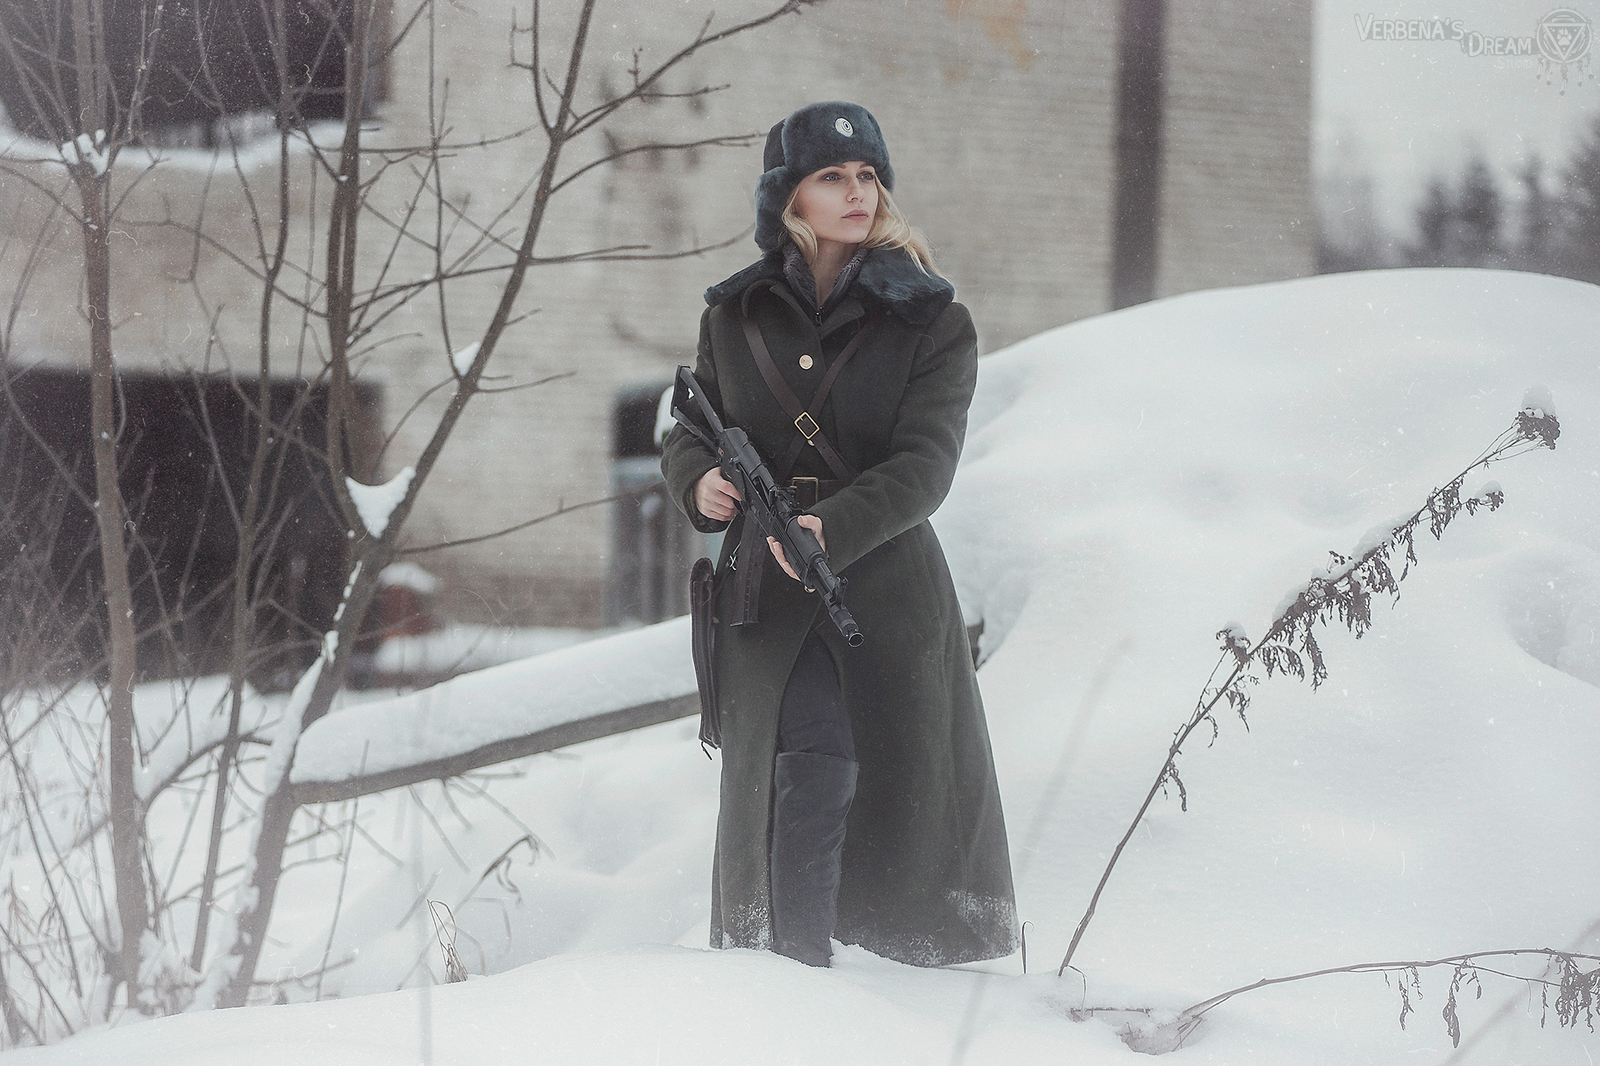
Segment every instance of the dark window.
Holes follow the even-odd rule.
[[[607,601],[607,620],[610,624],[653,623],[688,612],[687,568],[692,554],[704,548],[703,541],[668,497],[660,473],[660,450],[653,439],[659,402],[669,385],[665,382],[619,392],[613,410],[613,494],[631,494],[613,508],[612,553]]]
[[[130,523],[129,560],[141,672],[146,678],[226,670],[231,630],[232,576],[239,543],[228,492],[241,499],[254,440],[255,387],[215,376],[121,373],[118,382],[120,488]],[[84,370],[38,367],[11,371],[0,399],[0,616],[27,619],[67,652],[58,658],[56,671],[73,675],[95,668],[105,650],[102,586],[93,510],[94,477],[89,428],[89,376]],[[316,457],[325,439],[326,387],[281,380],[270,387],[274,421],[289,421],[288,432],[275,433],[264,506],[262,554],[251,575],[258,605],[251,681],[268,689],[290,683],[315,654],[318,635],[329,627],[346,579],[349,539],[329,489],[327,466]],[[351,427],[352,469],[359,477],[370,473],[379,418],[377,390],[357,387],[357,424]],[[9,645],[0,647],[0,673],[16,666],[5,662]]]
[[[117,116],[125,116],[138,95],[140,107],[137,136],[161,144],[185,141],[189,130],[203,146],[216,145],[226,122],[239,116],[261,115],[269,124],[276,113],[281,86],[286,86],[285,113],[292,123],[342,116],[350,0],[101,0],[106,46],[103,68],[109,79],[109,100]],[[0,0],[0,97],[13,128],[58,144],[77,132],[78,92],[71,4],[63,0]],[[286,59],[281,80],[274,55],[280,52]]]

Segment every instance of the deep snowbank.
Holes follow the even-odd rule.
[[[984,684],[1034,975],[1013,958],[988,965],[997,976],[906,969],[851,950],[826,974],[755,954],[686,950],[704,943],[716,778],[686,721],[527,760],[482,795],[457,787],[435,830],[404,795],[367,800],[336,934],[328,935],[338,869],[307,866],[286,880],[262,974],[301,997],[295,977],[333,959],[324,990],[351,996],[416,980],[418,959],[438,960],[414,902],[424,895],[452,905],[468,969],[498,975],[432,991],[432,1060],[680,1063],[1132,1061],[1108,1022],[1067,1022],[1070,1006],[1180,1008],[1233,985],[1324,966],[1519,946],[1596,947],[1600,731],[1600,288],[1540,276],[1484,271],[1410,271],[1333,276],[1180,297],[1066,326],[984,359],[963,470],[936,522],[970,616],[986,621]],[[1486,473],[1507,493],[1500,512],[1459,519],[1439,544],[1428,540],[1397,604],[1379,603],[1370,635],[1324,634],[1331,677],[1321,690],[1275,678],[1256,689],[1248,731],[1234,719],[1181,760],[1190,808],[1160,800],[1133,838],[1075,961],[1084,976],[1057,981],[1052,974],[1102,868],[1217,658],[1213,633],[1231,620],[1258,635],[1287,589],[1456,473],[1510,422],[1526,388],[1548,386],[1564,425],[1558,450],[1524,456]],[[1178,1059],[1234,1063],[1445,1062],[1451,1046],[1438,1015],[1449,973],[1429,972],[1404,1032],[1396,992],[1379,976],[1341,976],[1244,995],[1213,1012]],[[416,1062],[423,1050],[417,992],[169,1020],[16,1054],[18,1063],[86,1062]],[[1464,1063],[1600,1061],[1594,1034],[1540,1027],[1540,995],[1486,976],[1483,1000],[1463,999]],[[507,862],[490,864],[529,828],[542,848],[512,847]]]

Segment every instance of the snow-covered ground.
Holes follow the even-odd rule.
[[[1427,959],[1490,948],[1600,948],[1600,843],[1593,830],[1600,776],[1600,288],[1548,277],[1484,271],[1410,271],[1336,276],[1187,295],[1076,323],[985,358],[961,475],[936,520],[970,616],[985,620],[983,683],[1030,955],[960,970],[914,970],[847,948],[827,972],[761,953],[704,951],[717,774],[686,720],[525,760],[495,777],[360,800],[349,865],[307,864],[288,873],[260,971],[292,1003],[127,1025],[8,1055],[19,1065],[114,1062],[126,1066],[534,1062],[659,1064],[1133,1062],[1116,1030],[1136,1015],[1071,1019],[1078,1007],[1175,1010],[1255,979],[1368,961]],[[1066,978],[1054,974],[1097,879],[1217,659],[1215,632],[1233,620],[1258,637],[1285,593],[1375,527],[1413,509],[1507,427],[1530,386],[1548,386],[1563,424],[1558,448],[1515,458],[1467,482],[1499,481],[1506,506],[1457,521],[1438,544],[1426,537],[1397,603],[1379,600],[1371,633],[1322,632],[1331,678],[1316,692],[1295,680],[1267,679],[1255,690],[1248,728],[1228,718],[1211,748],[1200,737],[1180,763],[1190,809],[1159,799],[1131,841]],[[1394,978],[1344,974],[1247,993],[1211,1011],[1173,1061],[1284,1065],[1341,1063],[1594,1063],[1600,1036],[1559,1027],[1527,984],[1490,976],[1461,994],[1462,1053],[1453,1053],[1442,1019],[1450,971],[1424,970],[1405,1030]],[[470,982],[417,989],[444,971],[423,898],[448,904]],[[325,959],[324,1002],[306,1003]]]
[[[439,630],[422,634],[388,636],[372,655],[367,668],[378,677],[431,676],[451,676],[551,652],[586,639],[591,634],[579,629],[542,627],[497,627],[449,622]]]

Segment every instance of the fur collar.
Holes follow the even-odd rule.
[[[906,250],[879,248],[869,251],[848,291],[849,295],[884,306],[911,325],[921,327],[931,324],[954,298],[954,288],[949,281],[936,275],[925,274]],[[757,283],[786,280],[782,251],[774,251],[720,283],[705,291],[707,305],[716,306],[736,296],[741,296]]]

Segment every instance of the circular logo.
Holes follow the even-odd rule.
[[[842,136],[849,137],[853,136],[853,128],[851,123],[843,117],[836,118],[835,128]]]
[[[1538,21],[1537,41],[1541,54],[1552,63],[1565,64],[1573,63],[1583,58],[1589,52],[1592,41],[1591,21],[1573,9],[1555,9]]]

